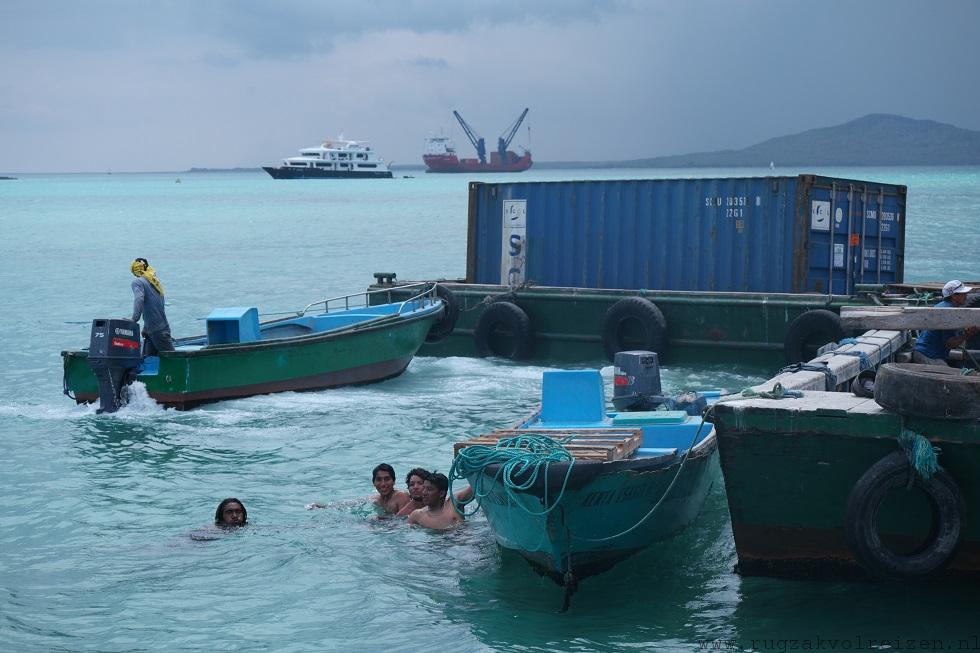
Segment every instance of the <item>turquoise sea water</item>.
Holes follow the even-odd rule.
[[[0,651],[284,650],[391,651],[638,651],[745,650],[936,650],[980,650],[979,599],[971,587],[785,581],[738,577],[721,474],[696,525],[676,539],[582,584],[569,612],[559,615],[562,591],[514,555],[499,552],[481,515],[452,533],[434,533],[372,518],[370,468],[386,460],[402,475],[416,465],[448,471],[453,442],[527,415],[537,401],[542,368],[492,360],[417,358],[402,377],[380,384],[312,393],[289,393],[221,403],[184,413],[161,409],[145,397],[112,416],[98,416],[61,395],[61,349],[86,346],[90,319],[127,315],[131,307],[129,260],[144,255],[155,266],[168,292],[168,313],[176,335],[201,333],[203,316],[218,305],[257,305],[262,312],[293,310],[314,300],[365,289],[374,271],[395,271],[404,279],[463,276],[465,269],[467,178],[418,174],[413,179],[277,182],[260,173],[24,175],[0,188]],[[908,185],[906,280],[980,279],[980,170],[975,167],[793,170]],[[759,371],[709,366],[663,370],[666,390],[719,386],[735,390],[763,379]],[[771,174],[766,170],[624,170],[554,171],[533,169],[514,180]],[[238,496],[249,510],[249,528],[205,542],[189,535],[209,523],[219,499]],[[313,500],[329,507],[306,510]]]

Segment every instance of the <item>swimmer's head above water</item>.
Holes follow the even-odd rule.
[[[235,498],[225,498],[218,506],[215,513],[215,524],[219,526],[230,527],[237,527],[244,526],[247,521],[247,512],[242,502]]]

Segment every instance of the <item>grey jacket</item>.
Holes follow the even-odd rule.
[[[133,320],[138,322],[142,315],[145,333],[155,333],[170,328],[165,314],[164,299],[144,277],[137,277],[132,282],[131,287],[134,295]]]

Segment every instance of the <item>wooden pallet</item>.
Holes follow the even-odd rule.
[[[642,444],[642,429],[614,428],[583,428],[539,429],[529,428],[527,429],[508,429],[491,432],[454,444],[454,457],[461,450],[469,446],[480,445],[494,447],[499,440],[524,435],[542,435],[557,440],[573,438],[563,446],[578,460],[588,460],[611,461],[629,458]]]

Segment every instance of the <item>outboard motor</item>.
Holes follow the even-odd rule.
[[[96,413],[113,413],[122,405],[122,391],[135,377],[135,371],[141,364],[140,336],[138,323],[127,319],[94,319],[92,325],[88,362],[99,383],[99,395],[100,407]]]
[[[613,404],[617,411],[644,411],[653,410],[667,399],[661,395],[662,389],[659,368],[659,360],[656,352],[644,351],[625,351],[616,353],[614,357],[614,389]]]

